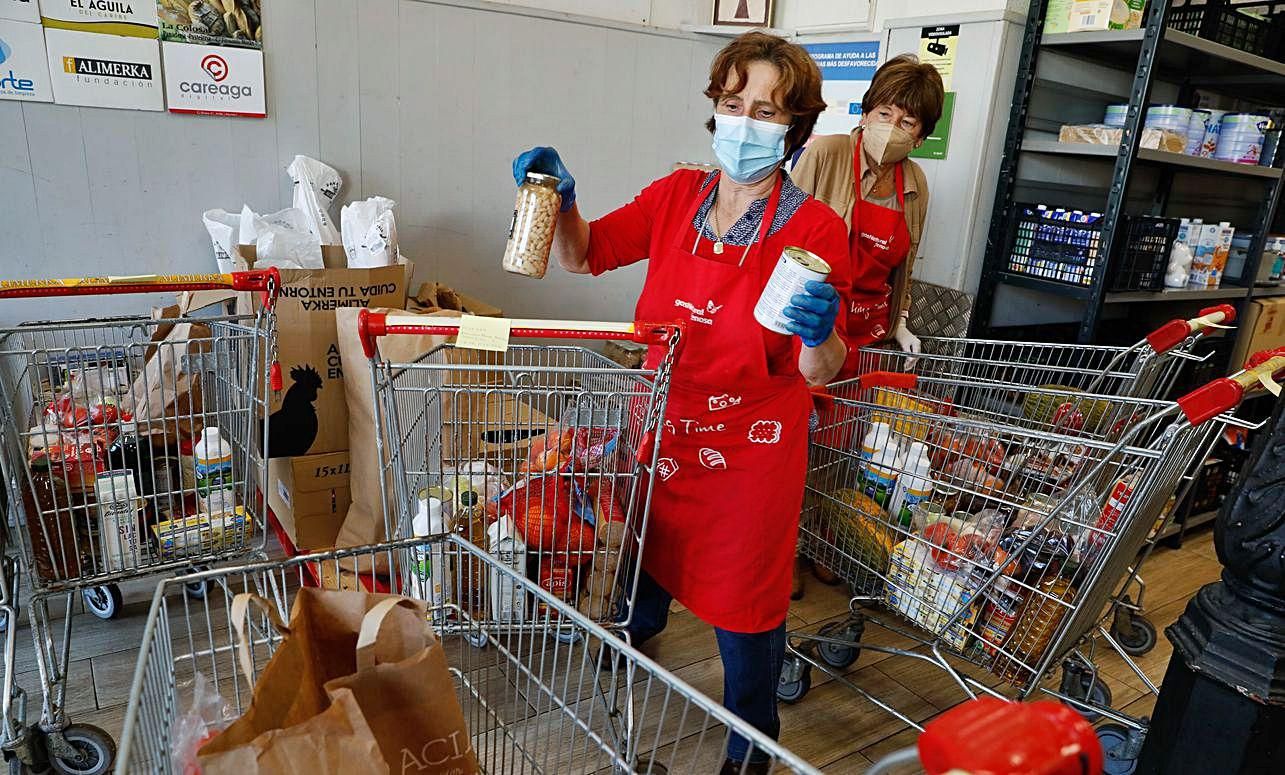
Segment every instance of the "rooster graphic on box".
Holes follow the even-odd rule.
[[[291,368],[290,376],[293,383],[284,396],[281,407],[270,415],[268,431],[270,458],[306,455],[318,435],[318,418],[314,405],[323,381],[314,368],[307,364]]]

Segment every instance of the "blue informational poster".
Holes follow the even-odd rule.
[[[822,92],[828,106],[818,119],[813,135],[848,134],[860,120],[862,98],[871,81],[880,61],[880,41],[869,41],[824,43],[804,45],[819,67],[823,78]]]

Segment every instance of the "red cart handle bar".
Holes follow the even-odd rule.
[[[1164,354],[1186,340],[1189,336],[1203,334],[1206,330],[1235,322],[1237,316],[1234,306],[1223,304],[1201,310],[1198,317],[1187,320],[1172,320],[1147,336],[1146,340],[1156,354]]]
[[[24,280],[0,280],[0,299],[108,295],[229,289],[239,291],[259,291],[263,293],[263,305],[271,309],[281,286],[280,274],[277,268],[226,273],[181,275],[146,275]]]
[[[612,323],[581,321],[548,321],[515,319],[511,321],[510,336],[520,338],[591,340],[627,340],[650,345],[660,345],[674,342],[681,343],[684,326],[682,322],[658,323],[635,322],[631,323]],[[358,330],[365,355],[374,358],[376,351],[376,339],[389,335],[426,335],[449,336],[458,334],[459,323],[424,323],[422,317],[389,315],[364,309],[359,312]]]
[[[1218,379],[1178,399],[1177,402],[1192,425],[1197,425],[1239,405],[1246,393],[1253,392],[1263,387],[1270,387],[1285,374],[1285,347],[1256,353],[1249,358],[1245,369],[1231,376]]]

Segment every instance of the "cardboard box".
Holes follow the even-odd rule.
[[[1231,368],[1236,368],[1244,364],[1250,354],[1260,351],[1285,346],[1285,298],[1266,298],[1252,301],[1248,306],[1243,318],[1236,323],[1241,332],[1231,359]]]
[[[406,261],[398,265],[368,269],[347,269],[342,246],[322,246],[325,270],[281,270],[283,287],[276,303],[278,354],[285,388],[272,396],[268,451],[273,458],[340,452],[348,449],[348,427],[342,359],[337,345],[336,307],[380,307],[405,308],[407,286],[414,266]],[[237,264],[253,267],[255,255],[254,246],[239,246]],[[238,304],[243,311],[259,302],[258,294],[242,294]]]
[[[297,550],[306,551],[332,548],[351,501],[349,482],[349,458],[346,452],[269,460],[268,472],[268,503],[278,522]]]
[[[1043,34],[1047,35],[1067,32],[1070,24],[1070,14],[1073,4],[1073,0],[1049,0],[1045,14],[1045,23],[1043,29]]]
[[[1145,0],[1072,0],[1069,16],[1068,32],[1075,32],[1132,29],[1139,29],[1145,7]]]

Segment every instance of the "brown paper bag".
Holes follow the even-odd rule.
[[[286,637],[261,673],[248,712],[199,750],[198,759],[205,775],[252,775],[273,772],[298,772],[310,775],[357,772],[476,773],[479,769],[441,644],[427,622],[425,603],[396,596],[302,588],[297,592],[289,626],[282,624],[269,604],[253,595],[239,595],[233,600],[232,618],[237,630],[239,660],[246,676],[252,668],[243,630],[245,609],[253,601],[269,612],[274,625]],[[300,755],[308,768],[272,769],[261,765],[289,760],[287,755]],[[319,732],[338,735],[335,740],[310,739]],[[310,744],[316,750],[306,755],[297,752]]]
[[[160,321],[155,328],[146,351],[146,362],[131,386],[130,401],[134,417],[139,427],[149,433],[159,433],[163,429],[166,439],[193,438],[199,436],[203,425],[202,376],[199,370],[192,370],[190,361],[198,364],[211,349],[212,331],[208,324],[196,321],[174,321],[188,313],[187,303],[154,310],[153,319]]]
[[[345,364],[345,392],[348,415],[348,435],[350,446],[350,470],[349,483],[352,500],[346,517],[336,539],[336,547],[364,546],[385,540],[385,521],[379,479],[381,468],[376,442],[374,413],[375,407],[372,391],[369,360],[364,354],[357,328],[359,310],[343,308],[336,311],[340,356]],[[446,342],[448,337],[399,335],[380,339],[378,345],[381,357],[397,362],[411,361]],[[432,313],[423,313],[425,317],[458,317],[458,312],[440,310]],[[394,483],[389,477],[386,481],[387,492],[394,493]],[[376,309],[372,312],[395,312],[406,314],[399,310]],[[384,438],[385,449],[389,449],[390,439]]]

